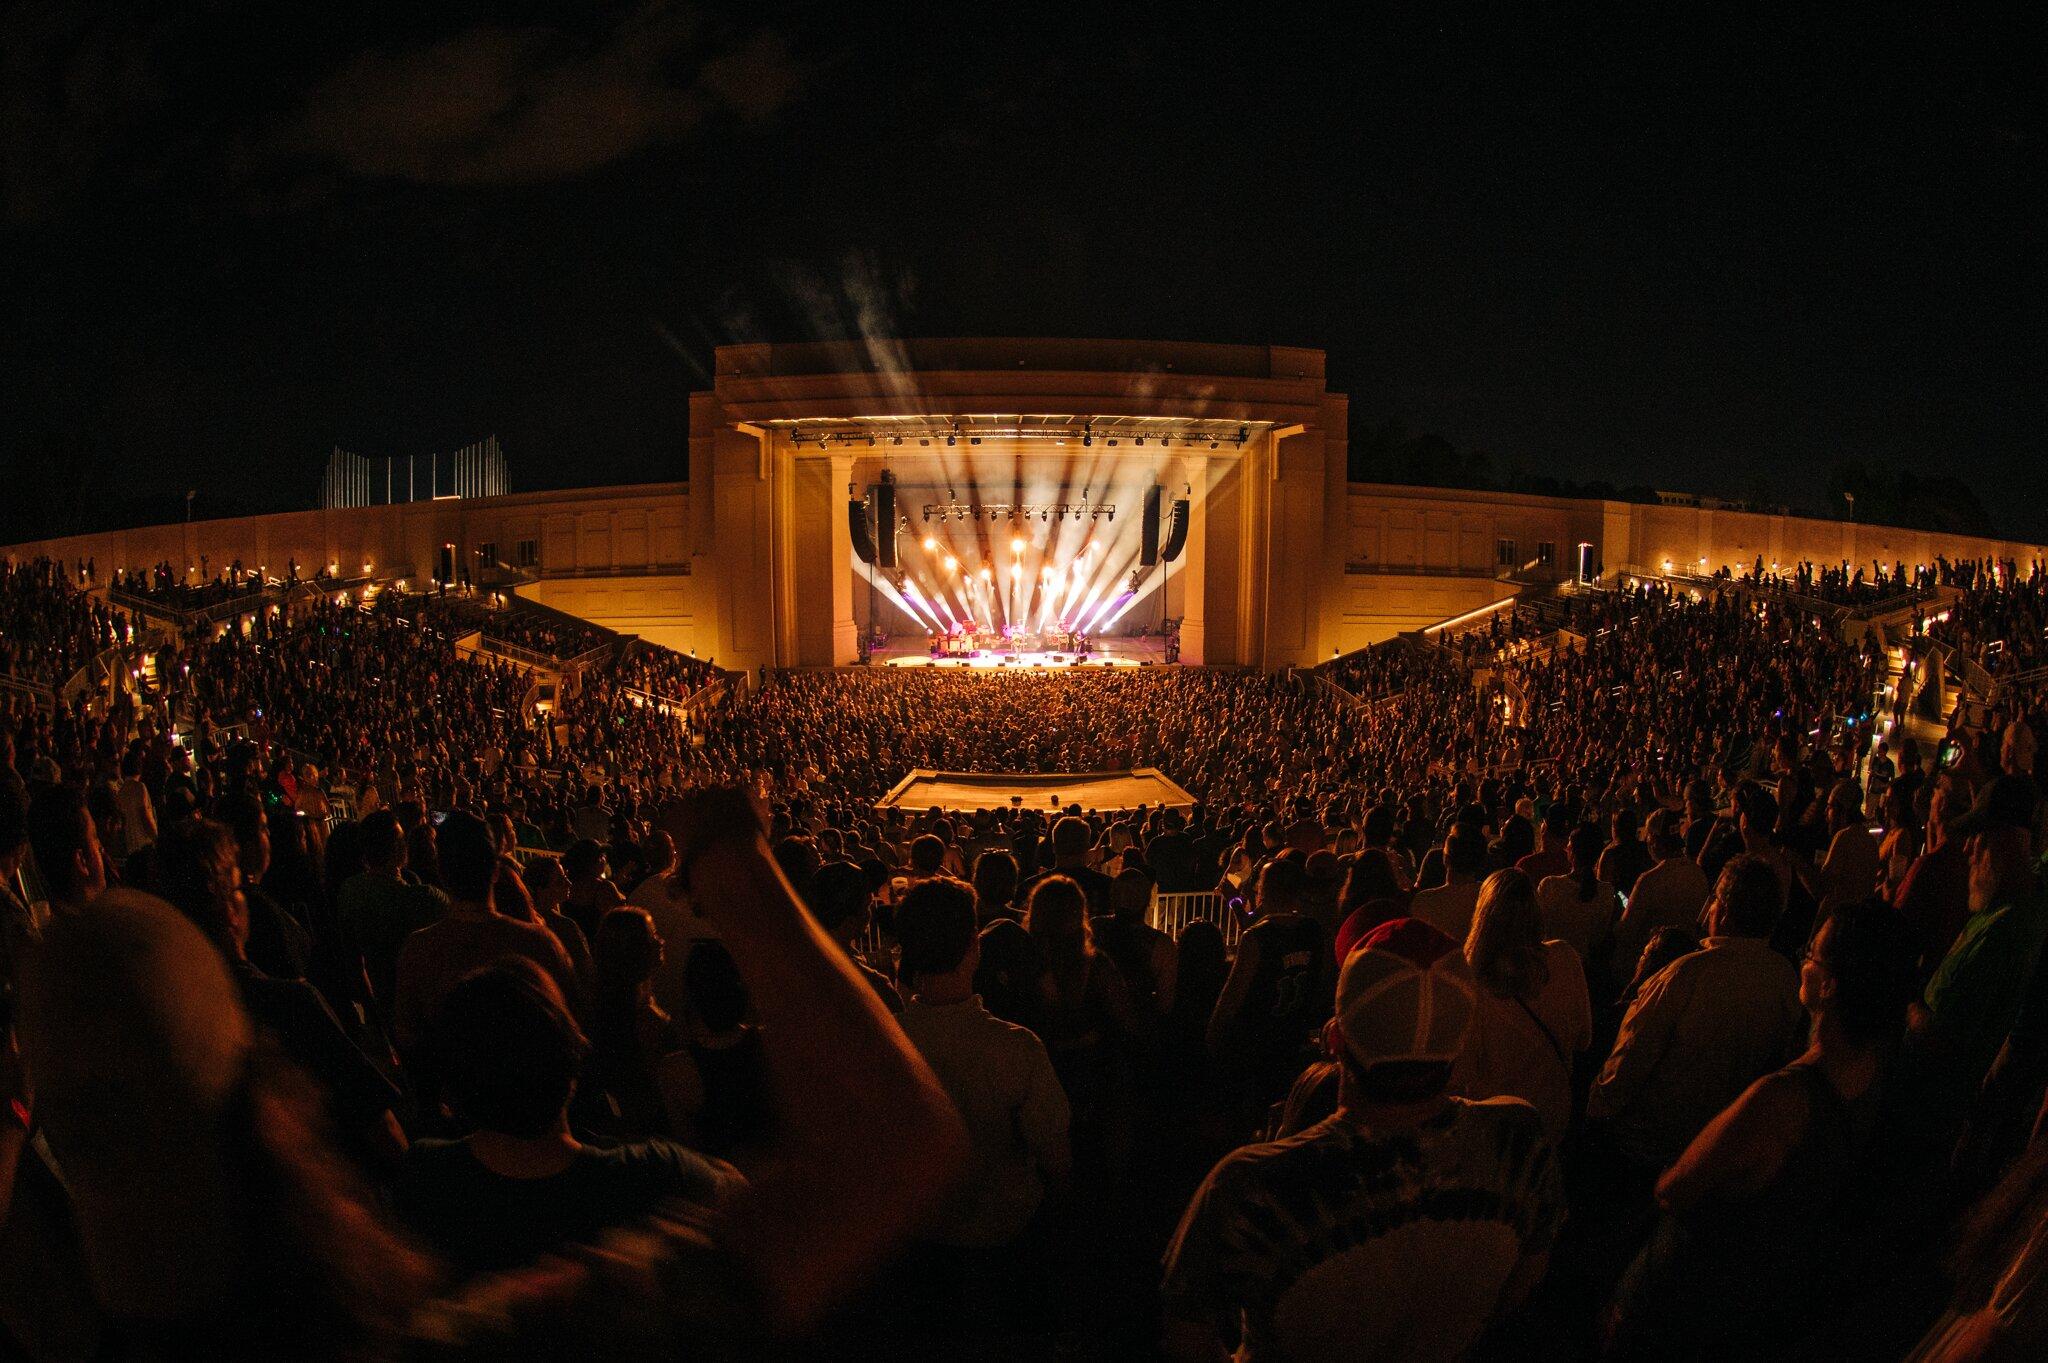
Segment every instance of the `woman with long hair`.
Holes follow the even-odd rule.
[[[1070,877],[1053,873],[1036,882],[1026,904],[1025,929],[1044,954],[1046,969],[1039,982],[1042,1037],[1071,1103],[1076,1169],[1109,1176],[1121,1168],[1130,1151],[1132,1111],[1128,1045],[1136,1030],[1136,1016],[1127,986],[1112,958],[1095,948],[1083,888]]]
[[[680,1044],[672,1021],[651,995],[650,980],[664,958],[664,942],[651,917],[639,907],[625,906],[609,911],[601,922],[593,958],[590,1028],[591,1051],[579,1091],[580,1113],[591,1126],[630,1141],[672,1133],[659,1082],[659,1066]]]
[[[1509,1095],[1531,1102],[1553,1144],[1563,1141],[1573,1118],[1575,1065],[1593,1038],[1590,1000],[1582,964],[1575,949],[1561,940],[1545,940],[1534,887],[1525,873],[1511,868],[1493,873],[1482,887],[1464,950],[1479,985],[1477,1005],[1453,1082],[1472,1099]]]
[[[1336,962],[1340,969],[1351,945],[1361,940],[1382,923],[1405,914],[1408,895],[1403,890],[1398,869],[1390,854],[1383,848],[1367,847],[1357,854],[1345,878],[1338,905],[1338,928],[1334,936]]]

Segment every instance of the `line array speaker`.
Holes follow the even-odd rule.
[[[1190,511],[1190,501],[1182,497],[1172,503],[1169,529],[1161,553],[1162,561],[1168,563],[1175,561],[1183,550],[1189,529]]]
[[[876,565],[885,568],[898,567],[897,543],[898,520],[893,476],[885,470],[881,480],[874,489]]]
[[[1158,563],[1160,540],[1161,488],[1155,483],[1145,491],[1141,531],[1141,565],[1149,567]]]
[[[853,551],[860,561],[872,565],[876,562],[876,547],[870,522],[868,502],[855,498],[847,503],[847,513]]]

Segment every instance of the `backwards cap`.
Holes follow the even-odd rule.
[[[1338,980],[1335,1011],[1346,1048],[1360,1067],[1400,1061],[1455,1061],[1476,1007],[1476,988],[1472,972],[1455,940],[1419,918],[1399,918],[1380,925],[1360,941],[1344,962]]]

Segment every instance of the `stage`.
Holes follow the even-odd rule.
[[[1051,669],[1077,667],[1125,667],[1166,663],[1165,640],[1159,636],[1095,639],[1090,653],[1084,659],[1072,652],[1039,649],[1010,652],[978,649],[934,656],[924,638],[895,641],[871,655],[871,662],[896,667]]]
[[[935,807],[957,812],[1009,807],[1034,808],[1046,813],[1077,805],[1086,810],[1125,810],[1145,806],[1192,807],[1195,798],[1155,768],[1121,771],[1081,773],[965,773],[915,769],[904,778],[875,806],[879,809],[899,807],[921,812]]]

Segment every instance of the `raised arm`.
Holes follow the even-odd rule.
[[[758,1015],[780,1119],[776,1143],[759,1177],[732,1211],[732,1245],[756,1271],[771,1328],[794,1333],[812,1323],[913,1230],[949,1190],[967,1163],[967,1133],[949,1100],[876,996],[806,912],[770,853],[758,808],[737,788],[697,791],[662,812],[661,825],[674,839],[693,902],[717,926],[744,978]]]

